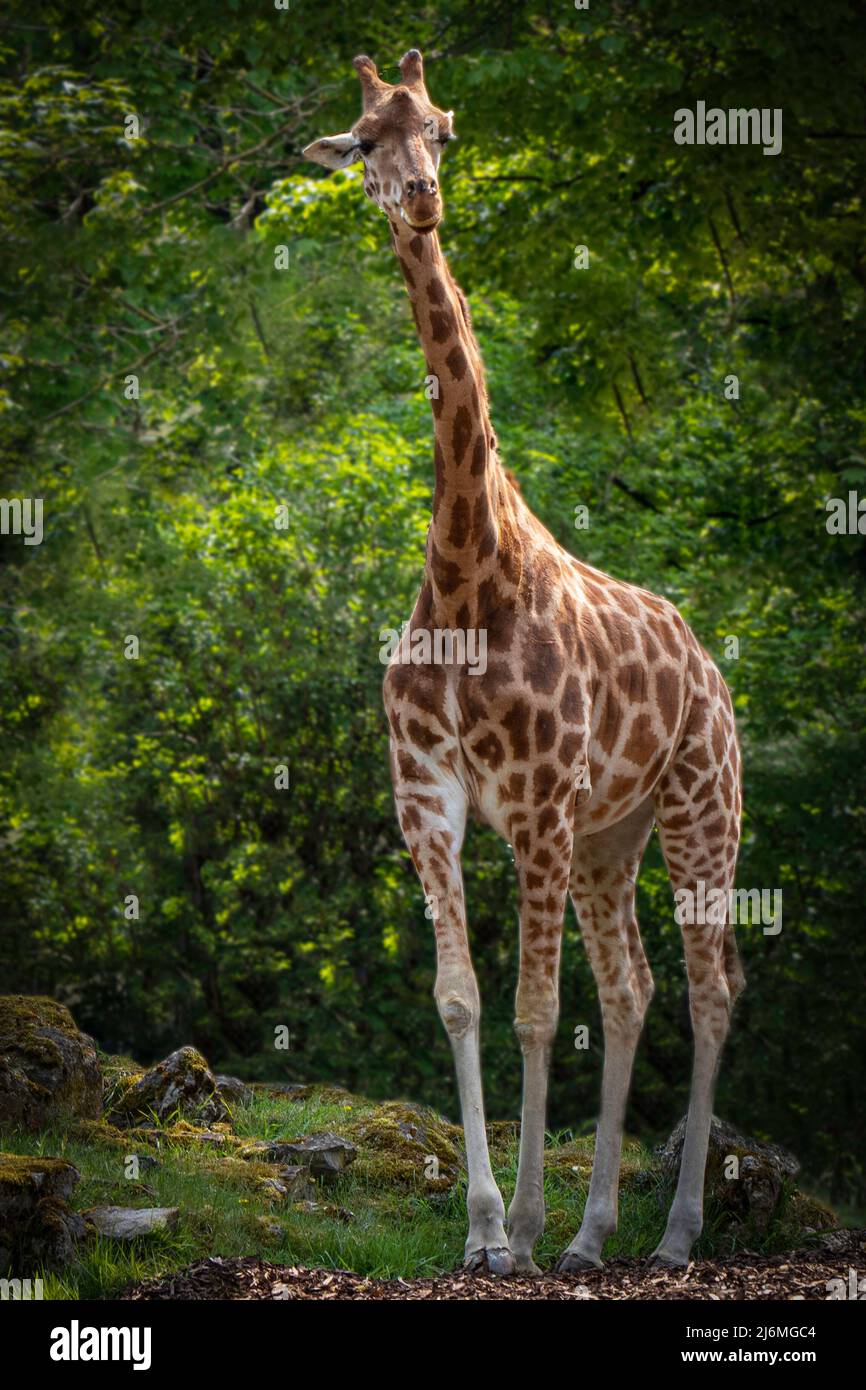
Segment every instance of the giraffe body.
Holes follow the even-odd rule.
[[[447,268],[436,231],[442,208],[435,174],[452,118],[428,102],[419,53],[413,50],[400,62],[404,81],[395,88],[381,83],[369,58],[356,59],[366,107],[353,132],[311,145],[306,152],[330,166],[364,157],[366,193],[386,212],[434,390],[435,486],[423,584],[410,623],[386,673],[383,696],[390,725],[391,766],[399,821],[433,918],[437,952],[436,1001],[454,1053],[467,1147],[469,1230],[465,1261],[501,1273],[535,1271],[532,1250],[543,1227],[543,1156],[547,1071],[557,1022],[560,945],[567,897],[571,895],[599,991],[605,1039],[602,1097],[592,1181],[581,1228],[559,1265],[567,1271],[598,1264],[604,1239],[615,1229],[622,1128],[634,1054],[653,985],[634,914],[635,882],[644,847],[656,823],[674,890],[731,888],[739,839],[740,797],[739,758],[730,696],[717,670],[671,602],[602,573],[569,555],[531,512],[500,459],[489,417],[483,368],[466,302]],[[515,1028],[525,1061],[518,1185],[507,1217],[490,1168],[484,1120],[479,1051],[480,996],[469,952],[460,857],[468,815],[489,823],[512,847],[520,889],[520,946]],[[723,920],[682,926],[696,1054],[680,1180],[657,1260],[683,1264],[702,1223],[703,1179],[716,1069],[733,1001],[743,982],[731,929]],[[412,661],[413,637],[423,630],[486,634],[486,670],[459,661]]]

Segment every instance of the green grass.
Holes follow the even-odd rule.
[[[100,1238],[83,1246],[79,1264],[59,1274],[43,1274],[46,1299],[112,1298],[129,1282],[167,1274],[205,1256],[255,1255],[279,1263],[345,1268],[376,1277],[426,1277],[454,1268],[462,1257],[466,1233],[465,1182],[457,1182],[447,1191],[433,1193],[404,1173],[392,1182],[373,1178],[361,1162],[320,1191],[319,1202],[352,1212],[351,1222],[330,1211],[304,1212],[286,1202],[270,1201],[255,1187],[261,1165],[241,1161],[230,1152],[185,1148],[163,1141],[158,1151],[130,1141],[117,1149],[104,1140],[49,1130],[35,1136],[17,1132],[0,1136],[0,1147],[9,1152],[62,1156],[75,1165],[83,1176],[70,1201],[78,1209],[103,1204],[180,1207],[179,1229],[124,1244]],[[550,1267],[579,1227],[586,1196],[592,1141],[548,1136],[547,1227],[535,1255],[541,1267]],[[326,1095],[299,1102],[257,1096],[252,1106],[235,1112],[235,1132],[244,1139],[290,1138],[321,1130],[344,1131],[348,1123],[376,1113],[376,1104]],[[626,1149],[619,1230],[606,1246],[605,1255],[647,1256],[656,1245],[663,1230],[671,1192],[661,1186],[648,1152],[632,1142]],[[790,1201],[785,1201],[781,1216],[762,1237],[752,1230],[732,1234],[721,1210],[708,1203],[705,1229],[694,1251],[696,1258],[747,1248],[767,1252],[789,1248],[802,1236]],[[499,1137],[493,1147],[494,1171],[507,1205],[516,1185],[517,1139]],[[124,1176],[125,1152],[153,1152],[160,1166],[143,1169],[137,1182]],[[265,1222],[278,1224],[279,1235],[264,1229]]]

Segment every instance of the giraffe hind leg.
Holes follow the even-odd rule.
[[[573,808],[549,803],[533,815],[524,814],[513,836],[515,863],[520,884],[520,938],[519,979],[515,1002],[515,1028],[522,1052],[524,1078],[518,1173],[514,1196],[508,1211],[509,1242],[518,1274],[540,1274],[533,1258],[533,1249],[544,1228],[544,1147],[548,1074],[559,1009],[558,998],[559,959],[572,849]]]
[[[656,792],[656,812],[662,846],[677,904],[677,918],[682,928],[694,1046],[690,1101],[678,1182],[665,1232],[652,1258],[659,1265],[671,1267],[687,1265],[692,1245],[703,1226],[704,1179],[716,1076],[735,998],[743,988],[744,978],[729,917],[729,892],[733,885],[739,838],[740,799],[738,754],[730,708],[721,703],[708,723],[706,740],[692,737],[680,752]]]
[[[576,840],[570,879],[571,895],[598,990],[602,1014],[604,1045],[601,1109],[597,1130],[591,1182],[580,1229],[556,1266],[560,1272],[571,1273],[600,1265],[604,1241],[617,1229],[619,1180],[624,1117],[634,1058],[646,1010],[653,994],[653,983],[634,912],[637,871],[653,824],[652,805],[647,802],[610,829]]]

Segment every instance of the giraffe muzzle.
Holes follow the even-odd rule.
[[[405,186],[404,197],[400,211],[405,221],[413,228],[420,231],[430,231],[438,225],[442,215],[442,204],[436,181],[423,179],[408,180]]]

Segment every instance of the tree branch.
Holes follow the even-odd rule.
[[[708,221],[713,241],[715,245],[723,271],[728,288],[729,298],[733,303],[735,296],[735,292],[727,258],[719,238],[715,224],[711,216]]]
[[[612,390],[623,421],[626,432],[630,441],[633,438],[630,423],[618,385],[614,382],[612,385]]]
[[[631,487],[617,474],[610,474],[609,479],[612,484],[627,495],[631,499],[640,505],[658,515],[664,514],[645,494]]]

